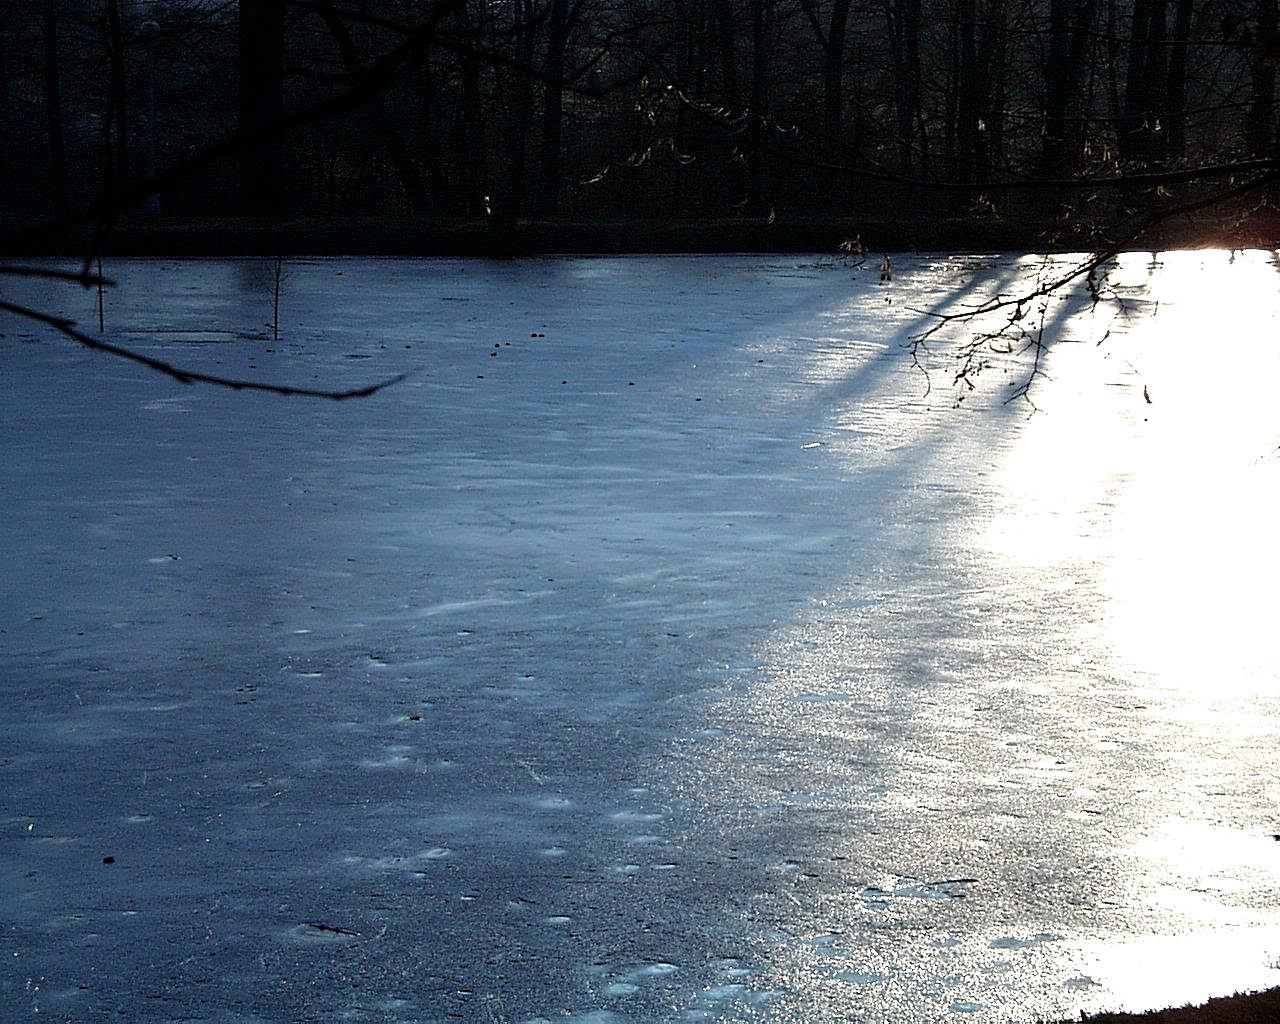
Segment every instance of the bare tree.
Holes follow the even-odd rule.
[[[57,0],[42,0],[43,81],[49,160],[49,173],[52,198],[55,208],[61,210],[66,206],[68,189],[65,150],[64,122],[59,54],[60,13]]]
[[[241,202],[244,209],[257,212],[276,212],[289,200],[288,189],[282,179],[282,142],[274,128],[281,123],[284,106],[285,0],[240,0],[238,8],[238,42],[239,123],[242,138],[255,140],[243,146],[239,154]]]

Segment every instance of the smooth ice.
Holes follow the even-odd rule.
[[[976,390],[953,384],[954,348],[977,328],[932,338],[921,372],[902,345],[942,311],[1035,286],[1040,258],[901,256],[889,287],[871,271],[821,257],[582,258],[488,262],[339,260],[288,262],[278,343],[271,340],[271,274],[263,261],[109,262],[106,338],[194,369],[316,387],[357,386],[410,370],[407,381],[366,400],[337,403],[183,386],[10,317],[1,320],[0,679],[0,1018],[80,1021],[531,1021],[1028,1022],[1105,1008],[1148,1008],[1280,982],[1280,672],[1273,618],[1280,557],[1280,426],[1274,415],[1280,276],[1267,253],[1126,255],[1111,273],[1125,304],[1093,307],[1080,287],[1020,321],[1049,344],[1029,401],[1004,402],[1029,365],[994,351]],[[95,292],[9,278],[4,294],[97,327]]]

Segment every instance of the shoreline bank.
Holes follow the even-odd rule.
[[[161,216],[122,219],[99,236],[88,226],[51,232],[33,223],[0,220],[0,252],[6,255],[82,257],[87,251],[111,257],[364,256],[411,257],[447,256],[500,258],[577,253],[601,255],[758,252],[769,253],[827,252],[840,256],[842,244],[861,238],[869,253],[917,251],[999,252],[1053,252],[1096,251],[1112,241],[1098,234],[1053,232],[1040,226],[1008,221],[939,220],[927,223],[881,222],[835,218],[698,220],[694,221],[521,221],[501,231],[489,221],[446,221],[423,217],[356,217],[234,218]],[[1172,221],[1129,244],[1127,248],[1273,247],[1280,238],[1280,226],[1263,224],[1226,231],[1210,221]]]

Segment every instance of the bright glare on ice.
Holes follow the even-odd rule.
[[[1280,981],[1278,658],[1270,621],[1280,548],[1268,518],[1280,495],[1280,430],[1271,401],[1280,277],[1270,254],[1201,252],[1120,257],[1107,279],[1121,303],[1092,304],[1082,284],[1029,311],[1025,324],[1048,344],[1029,396],[1009,402],[1029,364],[992,346],[975,391],[953,384],[955,342],[1008,316],[933,338],[917,369],[902,345],[944,313],[1019,294],[1074,258],[899,256],[893,284],[829,258],[728,257],[453,261],[301,260],[288,265],[279,344],[269,342],[270,280],[256,261],[120,262],[106,312],[109,339],[205,372],[315,386],[356,386],[410,370],[407,381],[366,401],[334,405],[190,388],[68,346],[23,322],[1,320],[4,552],[0,819],[4,1019],[511,1021],[1029,1021],[1184,1002]],[[87,294],[27,281],[19,300],[88,321]]]

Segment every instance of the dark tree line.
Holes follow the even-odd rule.
[[[166,213],[210,215],[415,215],[510,225],[523,218],[820,217],[1004,220],[1060,226],[1063,231],[1202,206],[1227,195],[1239,211],[1268,198],[1277,169],[1276,69],[1280,54],[1277,0],[153,0],[0,0],[0,217],[8,224],[90,210],[115,217],[143,210],[154,163]]]

